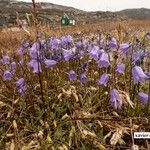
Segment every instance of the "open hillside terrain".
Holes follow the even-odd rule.
[[[61,16],[65,13],[72,16],[77,22],[77,24],[93,23],[103,21],[123,20],[132,19],[149,19],[150,17],[150,10],[148,9],[143,8],[139,9],[129,9],[116,12],[112,12],[108,11],[104,12],[103,11],[89,12],[84,11],[70,7],[63,6],[50,3],[37,3],[36,6],[36,11],[38,18],[44,25],[47,24],[56,25],[60,24],[60,20]],[[21,20],[26,24],[29,24],[27,17],[28,16],[32,19],[31,15],[32,3],[22,2],[11,1],[5,0],[1,0],[0,3],[0,26],[12,26],[16,24],[16,12],[18,12]]]

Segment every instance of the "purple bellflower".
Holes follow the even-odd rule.
[[[11,73],[13,74],[17,73],[16,72],[17,65],[16,62],[12,62],[11,65]]]
[[[98,46],[93,46],[90,52],[89,53],[89,57],[90,59],[94,59],[96,62],[98,59],[98,55],[99,57],[100,50]]]
[[[142,92],[139,92],[138,95],[139,100],[144,104],[146,105],[148,102],[148,95]]]
[[[37,42],[35,42],[30,49],[30,56],[34,59],[35,59],[39,58],[39,54],[40,44]]]
[[[53,39],[51,42],[51,48],[52,50],[57,49],[59,48],[61,44],[61,40],[59,39]]]
[[[120,46],[119,50],[125,52],[127,54],[129,54],[130,46],[130,44],[128,43],[122,43],[124,44],[120,44]]]
[[[115,88],[112,88],[110,91],[110,102],[113,108],[114,107],[115,109],[119,108],[117,109],[121,109],[122,105],[122,103],[120,98],[119,93]]]
[[[18,91],[18,93],[22,95],[23,96],[24,96],[27,89],[26,85],[23,86],[22,85]]]
[[[82,83],[86,83],[88,80],[86,75],[85,74],[81,74],[80,77],[81,84]]]
[[[104,75],[103,73],[98,81],[98,84],[101,85],[107,86],[107,85],[109,78],[108,74],[104,73]]]
[[[10,71],[5,71],[3,75],[3,79],[4,81],[9,80],[9,82],[12,78],[12,75]]]
[[[140,82],[144,83],[145,79],[147,79],[148,78],[146,74],[145,75],[141,67],[137,66],[136,66],[132,68],[132,75],[134,79],[134,84],[138,84],[136,83]]]
[[[71,44],[73,40],[71,36],[69,35],[67,36],[65,36],[61,38],[61,43],[62,45],[67,44],[67,45]]]
[[[21,79],[18,79],[15,83],[17,87],[22,87],[24,84],[24,78],[19,78]]]
[[[20,47],[18,50],[18,54],[23,55],[25,50],[23,47]]]
[[[29,63],[28,65],[33,68],[33,73],[37,73],[42,72],[41,66],[40,62],[39,62],[36,60],[32,59]]]
[[[77,78],[77,77],[76,73],[72,70],[70,72],[69,70],[68,76],[70,80],[76,80]]]
[[[70,50],[69,50],[63,49],[62,52],[63,56],[66,62],[67,61],[69,61],[72,57],[73,59],[74,53]]]
[[[109,47],[112,49],[118,48],[117,47],[117,40],[113,37],[112,36]]]
[[[49,59],[45,60],[45,63],[47,68],[52,67],[54,67],[57,63],[57,61],[53,60],[47,60]]]
[[[10,57],[8,56],[4,56],[0,61],[1,62],[4,64],[10,64]]]
[[[100,57],[98,61],[97,61],[99,69],[100,68],[104,68],[102,67],[108,68],[110,66],[109,57],[108,53],[103,52]]]
[[[116,72],[120,73],[124,73],[125,68],[125,64],[118,64],[117,67]]]

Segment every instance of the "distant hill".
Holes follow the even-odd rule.
[[[134,19],[150,19],[150,9],[142,8],[138,9],[126,9],[115,13],[118,14],[116,15],[127,17],[125,18]]]
[[[53,25],[60,24],[60,19],[63,14],[66,13],[74,17],[78,24],[98,22],[101,21],[127,19],[145,19],[150,18],[150,9],[140,8],[142,9],[128,9],[116,12],[108,12],[110,11],[102,12],[104,11],[88,12],[84,11],[70,7],[63,6],[50,3],[36,3],[36,12],[39,20],[44,24],[51,24]],[[21,20],[23,20],[26,24],[28,23],[27,14],[29,14],[28,17],[31,13],[32,3],[24,2],[17,2],[14,0],[0,0],[0,26],[12,26],[16,24],[16,12],[18,12]]]

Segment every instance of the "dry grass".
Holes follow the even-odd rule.
[[[106,96],[108,99],[108,93],[105,92],[102,96],[105,98],[103,102],[104,107],[101,107],[101,103],[99,99],[99,90],[97,86],[90,84],[86,87],[78,83],[69,83],[66,78],[67,67],[63,67],[68,64],[63,64],[59,63],[58,68],[49,71],[48,74],[43,74],[48,78],[43,81],[43,85],[47,109],[47,118],[41,117],[44,110],[40,108],[42,102],[41,101],[39,93],[39,85],[37,81],[37,76],[35,76],[31,73],[26,77],[29,81],[32,79],[34,89],[32,89],[25,99],[19,98],[17,99],[16,95],[13,96],[8,94],[5,85],[1,88],[4,92],[0,97],[4,100],[0,101],[0,108],[3,108],[0,116],[2,119],[0,123],[4,125],[2,129],[5,129],[0,132],[3,134],[0,145],[0,149],[4,145],[11,150],[18,150],[22,147],[22,150],[32,149],[36,150],[39,149],[44,150],[49,149],[69,150],[78,149],[80,143],[84,150],[84,144],[86,145],[85,150],[92,149],[106,150],[129,149],[131,145],[137,143],[141,146],[145,147],[149,147],[149,140],[144,140],[144,144],[140,141],[135,141],[131,136],[135,130],[139,130],[140,131],[149,129],[148,118],[144,116],[144,112],[135,112],[132,117],[129,107],[130,104],[131,108],[133,105],[129,97],[125,92],[121,92],[123,101],[126,101],[126,105],[122,111],[114,110],[105,104]],[[116,22],[109,22],[84,25],[59,28],[44,27],[38,26],[39,30],[50,36],[60,36],[68,34],[76,34],[81,33],[93,36],[99,32],[99,31],[115,35],[120,42],[125,40],[130,37],[131,40],[134,40],[130,34],[127,38],[127,33],[133,33],[133,31],[139,32],[142,36],[142,31],[149,31],[150,20],[138,21],[128,20],[130,21]],[[25,28],[15,32],[6,30],[1,32],[0,41],[1,54],[11,53],[15,52],[18,48],[22,39],[26,38],[32,41],[36,41],[36,33],[37,29],[33,28]],[[94,76],[98,76],[96,73],[97,71],[94,65],[91,64],[93,70]],[[87,73],[90,77],[91,81],[93,80],[93,75],[90,71]],[[118,81],[119,85],[122,85],[122,81],[118,75]],[[79,65],[78,62],[71,62],[73,66]],[[12,87],[11,89],[12,93],[14,92]],[[124,89],[121,87],[124,91],[129,89]],[[28,105],[25,105],[26,101]],[[136,113],[141,115],[136,115]],[[125,113],[129,112],[129,114]]]
[[[116,30],[120,24],[122,32],[128,32],[128,30],[134,30],[138,31],[138,30],[142,31],[146,31],[150,30],[150,20],[127,20],[129,21],[107,22],[101,22],[93,24],[80,25],[63,27],[58,27],[54,28],[50,27],[40,27],[39,26],[40,30],[44,31],[47,35],[52,36],[59,36],[67,34],[74,34],[79,33],[81,32],[85,34],[88,33],[93,33],[98,31],[99,30],[103,32],[104,31],[108,33],[113,30],[116,31]],[[25,30],[21,29],[20,29],[16,31],[11,31],[11,29],[0,30],[0,39],[1,51],[7,52],[12,51],[16,51],[19,46],[21,39],[25,38],[28,34]],[[30,27],[25,29],[31,33],[31,39],[35,39],[35,35],[36,31],[35,28]]]

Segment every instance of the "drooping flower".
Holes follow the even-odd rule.
[[[23,47],[20,47],[18,50],[18,54],[23,55],[25,50]]]
[[[83,45],[85,49],[88,49],[89,44],[89,40],[87,36],[83,41]]]
[[[72,38],[73,37],[69,35],[67,36],[66,37],[65,41],[67,44],[71,44],[73,40]]]
[[[9,80],[13,79],[12,78],[12,75],[10,71],[6,70],[3,75],[3,79],[4,81]]]
[[[31,50],[30,51],[30,56],[34,59],[40,58],[39,57],[39,51],[35,50],[37,49],[33,49]]]
[[[119,50],[124,52],[128,54],[130,49],[130,44],[128,43],[122,43],[124,44],[120,44]]]
[[[134,66],[132,69],[132,75],[134,79],[134,84],[138,84],[136,83],[140,82],[144,83],[145,79],[149,78],[144,74],[144,73],[141,67],[137,66]]]
[[[29,62],[29,66],[33,68],[33,70],[34,68],[33,73],[37,73],[42,72],[41,66],[40,62],[39,62],[36,60],[33,59]]]
[[[117,42],[116,38],[112,37],[110,42],[109,46],[111,49],[115,49],[117,46]]]
[[[113,108],[114,107],[115,109],[119,108],[117,109],[121,109],[122,105],[122,102],[120,98],[119,93],[115,88],[112,88],[110,91],[110,102]]]
[[[18,93],[22,95],[23,96],[24,96],[27,89],[26,85],[23,86],[22,85],[18,91]]]
[[[92,59],[96,60],[97,62],[98,58],[99,54],[100,54],[100,50],[98,46],[93,46],[90,52],[89,53],[89,58]]]
[[[25,48],[29,48],[31,45],[30,41],[27,41],[21,45]]]
[[[125,64],[118,64],[117,67],[116,72],[120,73],[124,73],[125,68]]]
[[[74,53],[70,50],[69,50],[63,49],[62,52],[63,56],[66,62],[67,61],[69,61],[72,57],[73,59]]]
[[[146,55],[146,54],[143,49],[141,52],[139,49],[135,48],[134,52],[132,56],[132,58],[133,64],[138,65],[142,64],[144,59]]]
[[[45,63],[47,68],[52,67],[54,67],[57,63],[57,61],[53,60],[47,60],[49,59],[45,60],[45,62],[43,63]]]
[[[53,38],[55,39],[51,39],[50,44],[50,46],[52,50],[57,49],[59,48],[61,44],[61,40],[59,39]]]
[[[69,70],[68,76],[70,80],[76,80],[77,78],[77,77],[76,73],[72,70],[70,72]]]
[[[24,78],[19,78],[21,79],[18,79],[15,83],[17,87],[22,87],[24,84]]]
[[[150,78],[150,73],[149,72],[145,72],[145,76],[146,75],[149,80]]]
[[[79,39],[75,45],[77,49],[82,49],[84,47],[81,40],[80,41]]]
[[[51,59],[59,61],[63,60],[62,56],[60,54],[56,53],[54,53]]]
[[[110,65],[108,53],[103,52],[100,57],[98,61],[97,61],[99,69],[100,68],[104,68],[102,67],[108,68]]]
[[[81,84],[82,83],[86,83],[88,80],[87,76],[85,74],[81,74],[80,77]]]
[[[1,62],[4,64],[10,64],[10,57],[8,56],[4,56],[0,61]]]
[[[148,102],[148,95],[142,92],[139,92],[138,95],[139,100],[144,104],[146,105]]]
[[[12,62],[11,65],[11,74],[12,74],[16,73],[16,69],[17,65],[16,62]]]
[[[67,36],[65,36],[61,38],[61,43],[62,45],[67,44],[67,45],[71,44],[73,40],[71,36],[69,35]]]
[[[107,85],[109,78],[108,74],[104,73],[104,75],[103,73],[98,81],[98,84],[101,85],[107,86]]]
[[[37,42],[35,42],[30,49],[30,56],[34,59],[35,59],[39,58],[39,54],[40,44]]]

